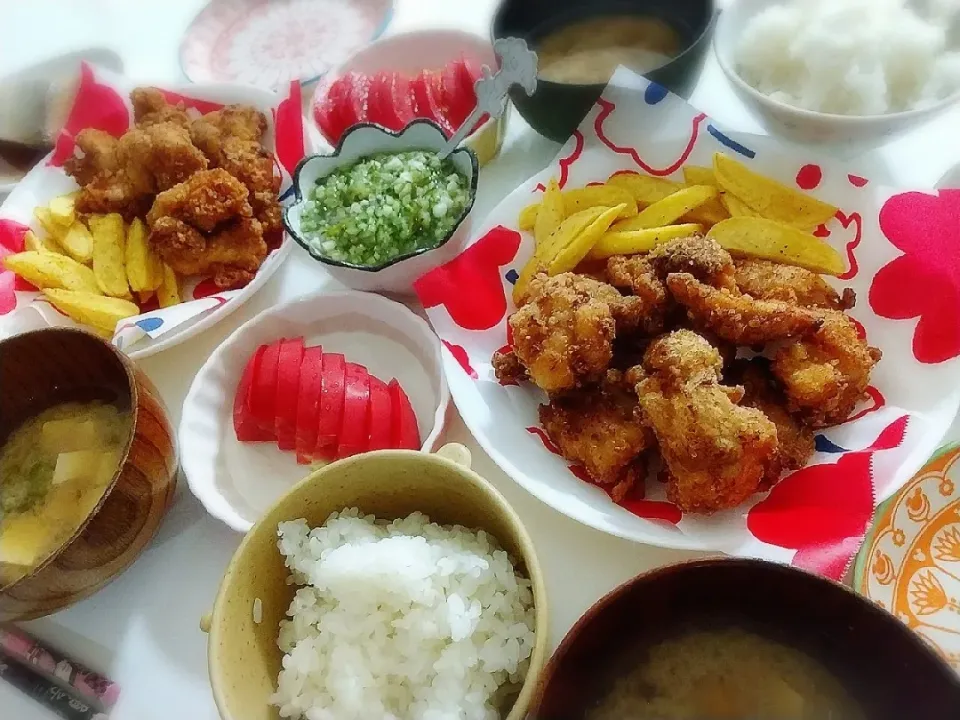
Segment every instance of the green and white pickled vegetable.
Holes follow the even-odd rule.
[[[318,253],[330,259],[362,266],[376,266],[417,250],[435,248],[459,221],[469,201],[468,181],[449,160],[441,161],[435,152],[418,150],[396,153],[385,153],[364,158],[351,166],[340,168],[320,180],[310,192],[301,217],[301,230]]]

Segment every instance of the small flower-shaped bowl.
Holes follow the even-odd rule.
[[[479,167],[476,155],[469,148],[459,147],[449,156],[455,167],[468,180],[468,199],[459,219],[436,247],[416,250],[376,266],[363,266],[335,260],[322,255],[301,229],[302,214],[307,204],[309,191],[318,181],[340,168],[349,166],[370,155],[418,150],[440,151],[446,143],[446,138],[437,124],[427,120],[415,120],[397,134],[374,124],[359,124],[347,130],[332,154],[307,156],[297,166],[293,179],[296,201],[284,210],[284,223],[289,234],[337,280],[349,288],[412,296],[414,282],[426,272],[455,258],[465,248],[470,236],[470,218],[476,195]]]

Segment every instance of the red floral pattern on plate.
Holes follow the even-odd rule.
[[[415,290],[425,308],[430,308],[443,305],[454,322],[462,328],[470,330],[485,330],[496,326],[505,316],[507,309],[507,301],[500,270],[515,259],[522,239],[519,232],[498,225],[451,261],[428,272],[415,282]]]
[[[0,219],[0,261],[8,255],[21,252],[24,248],[24,237],[29,228],[23,224],[7,219]],[[20,280],[12,271],[4,270],[0,267],[0,315],[4,315],[15,309],[17,305],[16,290],[34,290],[33,286]]]
[[[923,363],[938,363],[957,357],[960,353],[960,271],[960,190],[941,190],[938,195],[915,192],[902,193],[887,200],[880,212],[879,219],[881,230],[890,242],[904,254],[881,268],[874,277],[869,293],[870,306],[879,316],[899,320],[919,318],[914,332],[912,350],[916,359]]]
[[[791,564],[838,579],[862,541],[874,511],[875,497],[871,465],[874,453],[898,447],[904,440],[908,424],[908,416],[902,416],[886,427],[868,448],[843,454],[836,463],[808,466],[782,479],[768,495],[748,511],[747,522],[750,532],[761,541],[781,547],[798,550]]]

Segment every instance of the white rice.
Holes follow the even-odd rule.
[[[280,707],[281,717],[305,717],[309,720],[494,720],[500,716],[495,708],[501,694],[523,682],[534,643],[533,598],[530,581],[518,575],[509,557],[486,532],[438,525],[419,513],[388,523],[351,509],[332,514],[321,527],[311,530],[303,519],[279,524],[279,547],[292,574],[289,582],[301,585],[287,613],[291,619],[282,621],[278,644],[285,654],[272,703]]]
[[[918,0],[914,3],[906,0],[793,0],[761,11],[748,22],[735,49],[735,66],[742,79],[760,92],[786,104],[814,111],[848,115],[876,115],[928,107],[960,91],[960,54],[946,32],[960,9],[958,0]],[[913,8],[923,9],[922,18]]]

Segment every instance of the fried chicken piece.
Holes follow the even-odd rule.
[[[815,451],[815,438],[813,430],[787,411],[787,400],[771,372],[769,361],[764,358],[758,357],[748,360],[739,360],[732,368],[729,376],[744,387],[743,406],[754,408],[764,413],[777,427],[779,469],[770,480],[771,484],[778,479],[779,470],[795,470],[805,466]]]
[[[529,379],[525,368],[513,350],[509,350],[504,352],[498,350],[493,356],[492,363],[496,378],[502,383],[510,384],[523,382]]]
[[[611,305],[623,299],[613,287],[569,272],[552,277],[537,275],[531,280],[526,303],[510,317],[509,322],[513,333],[515,353],[536,385],[548,392],[558,392],[575,388],[585,381],[597,381],[612,360],[612,347],[616,326]]]
[[[159,122],[148,126],[131,129],[120,139],[118,148],[124,171],[130,177],[139,176],[138,187],[145,187],[149,185],[152,191],[161,192],[181,183],[195,173],[207,169],[208,163],[204,155],[193,145],[185,128],[171,122]]]
[[[173,217],[201,231],[210,232],[219,224],[237,216],[250,217],[252,213],[248,200],[248,189],[237,179],[223,169],[213,169],[194,173],[183,182],[157,195],[147,216],[147,223],[152,229],[160,218],[168,216]]]
[[[661,279],[665,279],[668,275],[675,273],[686,273],[692,275],[701,282],[714,287],[735,290],[734,273],[734,265],[731,255],[713,239],[694,235],[689,237],[671,240],[656,247],[647,255],[647,259]]]
[[[145,127],[160,123],[172,123],[185,129],[189,126],[190,119],[182,102],[172,106],[156,87],[137,87],[131,93],[130,98],[133,106],[135,122],[138,126]]]
[[[219,163],[223,152],[223,142],[229,138],[233,138],[242,141],[260,142],[267,128],[266,117],[258,110],[250,106],[240,105],[229,105],[220,110],[208,113],[190,123],[190,134],[195,145],[203,151],[212,162]]]
[[[720,354],[705,340],[690,330],[678,330],[655,340],[644,359],[643,376],[636,387],[644,420],[654,431],[667,471],[667,497],[685,511],[708,513],[735,507],[750,497],[775,470],[777,458],[777,428],[760,410],[735,405],[743,389],[725,387],[719,383]]]
[[[844,289],[841,296],[830,286],[822,276],[807,269],[763,260],[742,259],[736,261],[735,277],[737,286],[741,292],[760,300],[774,300],[802,306],[838,310],[852,309],[856,301],[855,292],[849,288]]]
[[[817,312],[781,301],[768,301],[760,300],[725,289],[718,289],[700,282],[692,274],[678,273],[667,276],[667,285],[674,298],[687,309],[688,316],[695,326],[713,332],[721,339],[740,345],[759,345],[771,341],[806,335],[814,331],[820,326],[822,319]]]
[[[76,147],[84,154],[80,157],[74,156],[67,159],[64,164],[64,170],[82,186],[90,184],[100,175],[108,175],[117,171],[120,161],[117,152],[118,143],[116,138],[101,130],[91,128],[82,130],[76,136]]]
[[[177,218],[168,215],[159,217],[152,225],[149,240],[169,266],[180,275],[212,275],[217,287],[233,287],[251,280],[266,257],[267,249],[259,222],[250,217],[239,217],[222,226],[214,234],[206,235]]]
[[[844,422],[851,414],[867,389],[871,371],[881,358],[881,351],[866,344],[861,338],[853,321],[840,311],[821,311],[821,328],[808,338],[786,345],[777,352],[773,360],[772,371],[782,384],[788,400],[789,409],[802,415],[805,421],[813,427],[825,427]]]
[[[637,301],[636,312],[639,318],[638,329],[645,334],[653,335],[663,331],[670,300],[665,285],[645,258],[638,256],[615,256],[608,259],[606,273],[612,286],[621,290],[628,290]]]
[[[640,421],[637,414],[638,402],[636,394],[623,381],[622,372],[610,370],[598,387],[589,387],[552,397],[549,404],[539,407],[540,421],[549,438],[556,444],[564,458],[583,466],[591,478],[600,485],[610,487],[614,501],[619,502],[642,476],[645,468],[639,456],[654,443],[652,434]]]

